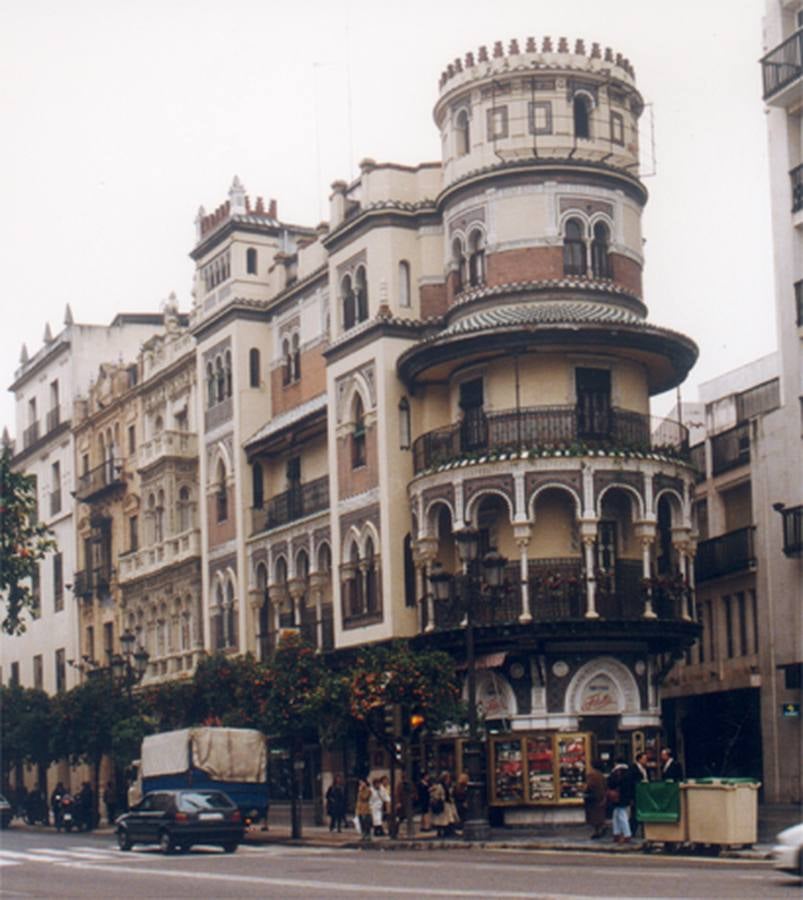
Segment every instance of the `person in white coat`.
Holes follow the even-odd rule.
[[[376,778],[372,780],[370,804],[374,836],[384,836],[383,823],[384,801],[380,778]]]

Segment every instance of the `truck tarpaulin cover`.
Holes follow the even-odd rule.
[[[265,737],[259,732],[254,730],[215,727],[191,729],[193,766],[202,770],[215,780],[221,780],[262,783],[266,778],[266,750]]]
[[[262,783],[266,778],[266,748],[264,736],[256,730],[215,727],[188,728],[149,736],[144,739],[142,747],[141,768],[142,777],[146,778],[186,772],[191,765],[207,773],[212,780]]]

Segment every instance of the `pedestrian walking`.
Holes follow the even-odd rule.
[[[50,804],[53,815],[53,823],[57,830],[61,828],[61,804],[62,798],[66,792],[63,783],[59,781],[53,791],[50,798]]]
[[[613,838],[616,843],[630,842],[631,838],[631,831],[629,821],[629,811],[634,798],[634,786],[628,766],[624,760],[618,759],[607,780],[607,798],[612,808],[612,822]]]
[[[584,797],[585,819],[587,824],[592,826],[593,830],[591,835],[591,839],[598,839],[604,835],[606,828],[606,812],[607,806],[605,777],[602,771],[602,762],[596,758],[591,764],[587,772],[584,790]]]
[[[431,830],[430,795],[431,778],[428,772],[424,771],[417,782],[417,803],[421,817],[420,822],[420,831],[426,832]]]
[[[106,815],[108,824],[113,825],[115,821],[117,808],[116,792],[111,781],[108,781],[103,796],[104,804],[106,808]]]
[[[371,825],[372,821],[371,804],[372,791],[371,787],[366,779],[360,779],[358,787],[355,812],[361,835],[362,840],[371,840]]]
[[[78,796],[79,827],[88,831],[93,829],[94,825],[94,794],[89,782],[85,781]]]
[[[343,775],[337,774],[333,782],[328,788],[325,796],[326,804],[326,812],[330,819],[330,824],[329,828],[330,832],[336,831],[341,834],[343,824],[345,823],[346,807],[346,796],[343,781]]]
[[[438,780],[430,787],[430,808],[432,816],[432,825],[436,828],[437,836],[442,837],[450,835],[458,821],[458,818],[454,802],[453,790],[450,773],[443,771]]]
[[[370,809],[374,836],[384,836],[383,822],[385,807],[385,800],[380,777],[373,778],[371,786]]]
[[[661,779],[665,781],[669,780],[678,781],[683,781],[683,770],[681,765],[674,757],[673,751],[669,748],[663,748],[660,755],[661,763]]]
[[[454,787],[454,800],[456,811],[461,829],[464,825],[468,815],[468,799],[469,777],[467,772],[461,772]]]

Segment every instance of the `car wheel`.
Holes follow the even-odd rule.
[[[130,851],[132,846],[131,840],[127,830],[123,828],[119,828],[117,831],[117,840],[118,846],[121,851]]]
[[[161,851],[165,854],[169,854],[173,852],[174,848],[174,841],[168,830],[162,830],[159,835],[159,844]]]
[[[236,852],[238,846],[238,842],[228,842],[221,845],[225,853],[229,853],[228,854]]]

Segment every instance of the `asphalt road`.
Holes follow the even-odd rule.
[[[144,848],[125,853],[118,851],[111,836],[27,831],[13,828],[0,834],[0,897],[16,900],[20,898],[201,898],[326,898],[370,896],[384,898],[558,898],[569,900],[606,897],[693,898],[799,898],[800,882],[774,872],[769,863],[733,860],[696,859],[633,855],[611,857],[587,853],[469,850],[402,851],[323,849],[276,845],[242,846],[235,855],[227,855],[215,848],[194,848],[190,854],[163,856],[156,849]]]

